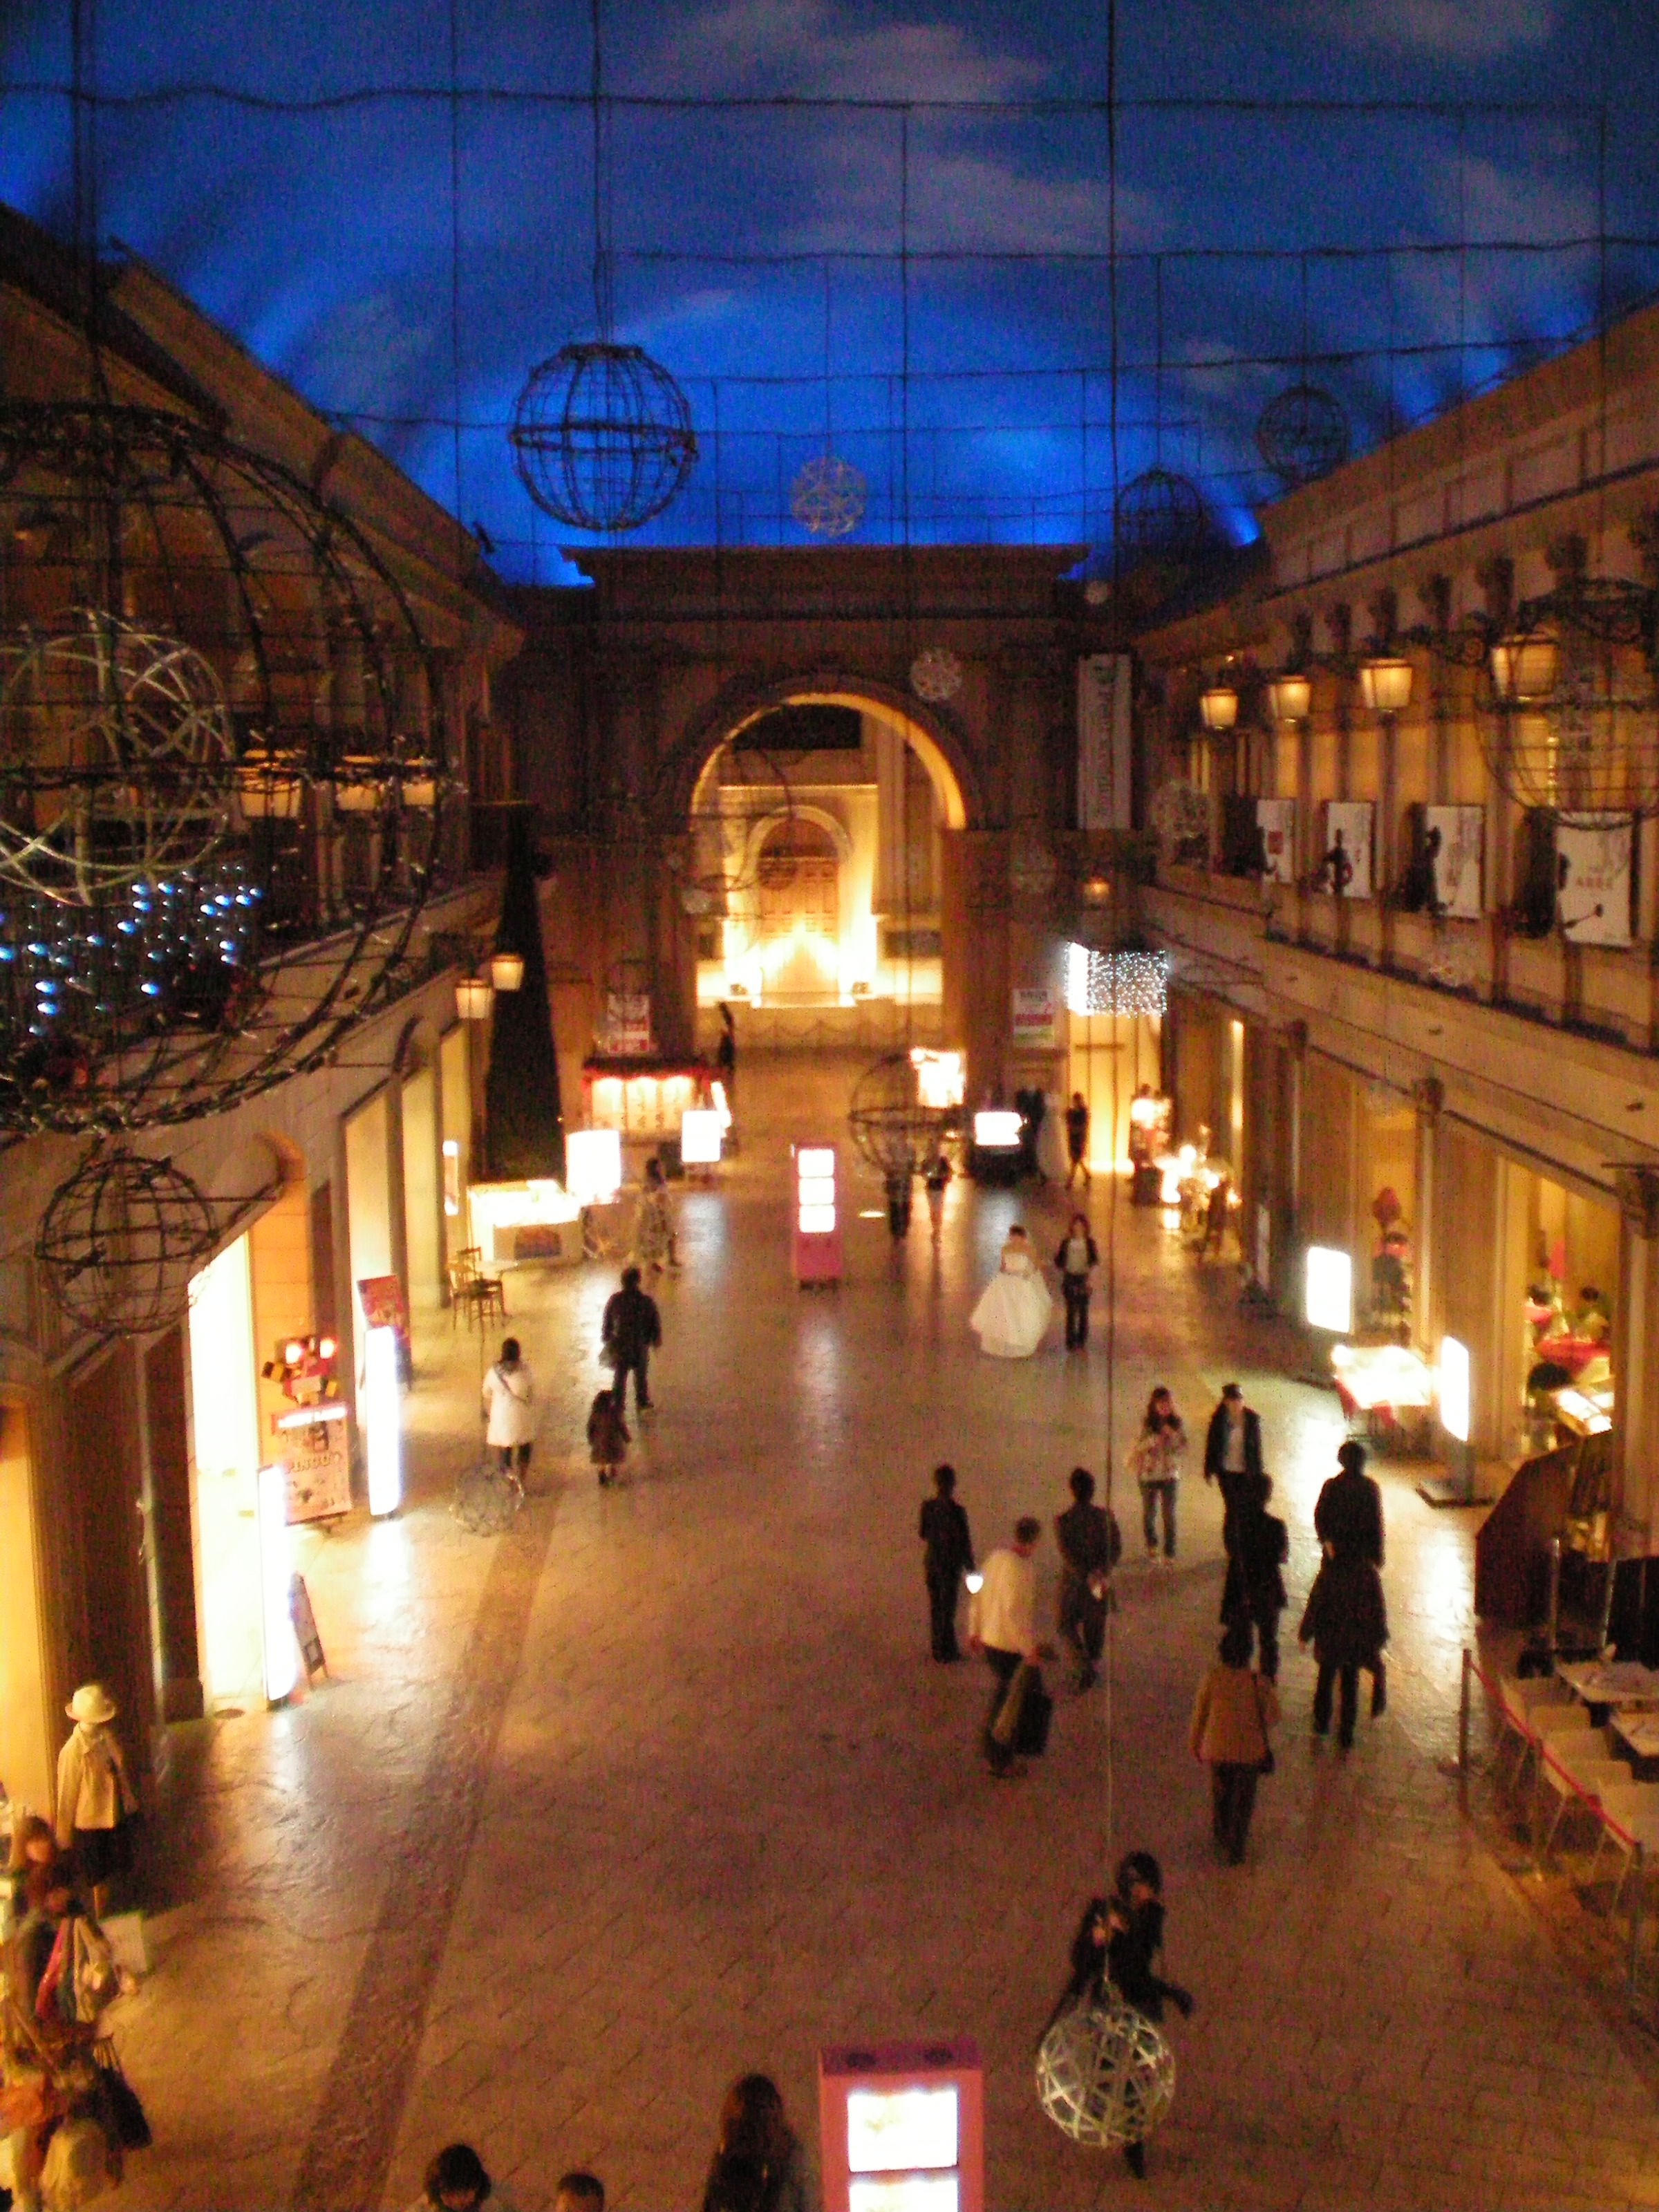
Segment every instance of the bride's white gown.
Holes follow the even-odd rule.
[[[1053,1311],[1053,1301],[1034,1260],[1027,1249],[1005,1248],[1000,1270],[987,1286],[970,1316],[970,1326],[978,1336],[982,1352],[995,1357],[1012,1358],[1029,1358],[1038,1349]]]

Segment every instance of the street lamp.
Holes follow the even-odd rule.
[[[1521,703],[1547,696],[1554,690],[1559,671],[1559,650],[1558,641],[1543,631],[1510,633],[1493,642],[1489,654],[1493,688],[1499,700],[1507,704]]]
[[[1410,661],[1396,655],[1377,654],[1361,662],[1358,672],[1362,700],[1368,711],[1382,715],[1395,715],[1404,712],[1411,699],[1413,672]]]
[[[458,981],[455,988],[457,1015],[462,1021],[480,1023],[489,1019],[493,1005],[494,988],[489,978],[478,975],[469,975]]]
[[[1310,713],[1312,690],[1311,680],[1305,673],[1287,671],[1271,679],[1267,686],[1271,714],[1276,724],[1292,724],[1306,720]]]
[[[1239,702],[1237,690],[1224,680],[1218,679],[1201,692],[1199,702],[1201,719],[1206,729],[1215,733],[1231,730],[1237,724]]]
[[[517,991],[522,984],[526,964],[524,956],[510,951],[497,951],[491,957],[489,966],[489,980],[495,990],[511,994]]]

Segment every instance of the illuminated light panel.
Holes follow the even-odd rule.
[[[802,1204],[798,1212],[799,1228],[802,1235],[825,1235],[833,1233],[836,1224],[836,1213],[834,1203],[827,1204]]]
[[[276,1426],[278,1431],[304,1430],[321,1423],[345,1419],[348,1409],[343,1401],[334,1401],[300,1408],[276,1418]]]
[[[287,1468],[281,1462],[261,1468],[257,1475],[256,1509],[259,1568],[264,1689],[267,1701],[275,1705],[292,1693],[298,1674],[298,1652],[289,1603],[293,1558],[288,1522]]]
[[[1352,1261],[1348,1253],[1334,1249],[1310,1245],[1306,1253],[1305,1314],[1308,1325],[1340,1334],[1347,1334],[1352,1328]]]
[[[954,2173],[921,2173],[899,2176],[854,2176],[848,2184],[848,2212],[960,2212],[960,2181]]]
[[[578,1206],[608,1204],[615,1198],[623,1180],[620,1131],[613,1127],[568,1132],[566,1140],[568,1195]]]
[[[1459,1443],[1468,1443],[1471,1423],[1472,1379],[1470,1354],[1465,1344],[1449,1336],[1442,1339],[1438,1364],[1438,1382],[1441,1425],[1446,1434]]]
[[[974,1141],[976,1146],[985,1149],[1014,1149],[1019,1146],[1021,1132],[1021,1115],[1012,1109],[982,1109],[975,1113],[974,1120]]]
[[[921,2169],[954,2168],[958,2163],[958,2093],[955,2086],[917,2087],[901,2090],[853,2089],[847,2099],[848,2162],[851,2173],[908,2174]]]
[[[385,1517],[398,1510],[403,1498],[400,1399],[398,1389],[397,1332],[391,1327],[371,1328],[366,1338],[363,1407],[365,1421],[369,1510],[373,1517]]]
[[[460,1175],[459,1139],[447,1139],[442,1145],[443,1182],[443,1202],[446,1215],[453,1218],[460,1213]]]
[[[828,1177],[833,1180],[836,1164],[836,1154],[831,1147],[805,1147],[797,1155],[797,1175],[803,1180],[811,1177]]]
[[[965,1092],[965,1074],[963,1054],[957,1052],[945,1052],[919,1047],[912,1048],[909,1058],[916,1072],[918,1103],[933,1110],[947,1110],[962,1105]]]
[[[713,1166],[721,1160],[724,1126],[720,1111],[711,1109],[688,1109],[681,1116],[681,1158],[684,1166]]]
[[[1103,953],[1073,941],[1066,945],[1066,1003],[1068,1012],[1077,1016],[1107,1015],[1162,1018],[1168,1011],[1169,956],[1163,952],[1123,951]]]

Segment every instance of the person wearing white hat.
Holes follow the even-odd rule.
[[[59,1848],[73,1851],[79,1876],[92,1892],[94,1915],[102,1917],[110,1879],[130,1870],[131,1863],[131,1820],[138,1807],[119,1741],[111,1726],[119,1710],[101,1684],[94,1682],[78,1688],[64,1710],[76,1726],[58,1754],[55,1828]]]

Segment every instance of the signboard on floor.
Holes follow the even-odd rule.
[[[287,1519],[291,1526],[343,1516],[351,1509],[349,1424],[345,1405],[332,1403],[313,1410],[301,1409],[276,1418],[281,1459],[286,1469]]]
[[[1078,819],[1085,832],[1130,830],[1132,824],[1131,729],[1132,662],[1127,654],[1100,654],[1080,657],[1078,665]]]
[[[1563,934],[1573,943],[1623,946],[1632,942],[1633,823],[1630,816],[1560,819],[1556,829],[1558,912]]]
[[[291,1576],[289,1586],[289,1610],[295,1637],[307,1671],[308,1680],[319,1673],[326,1673],[326,1661],[304,1578],[296,1571]]]
[[[1012,1041],[1015,1049],[1049,1050],[1055,1047],[1059,1006],[1057,993],[1047,987],[1020,988],[1012,991]]]

